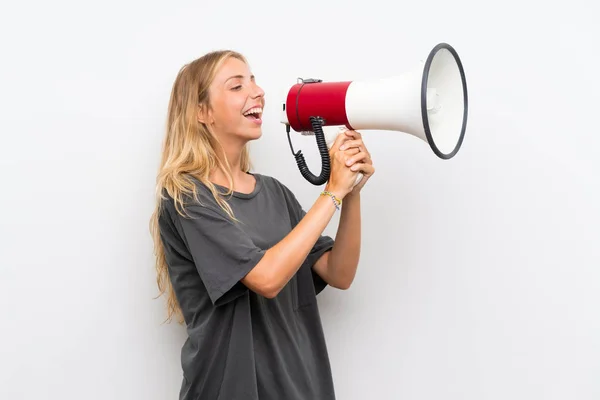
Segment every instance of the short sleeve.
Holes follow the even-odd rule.
[[[309,253],[303,265],[311,268],[314,286],[316,294],[318,294],[326,288],[327,284],[312,268],[318,259],[324,254],[332,249],[334,244],[334,239],[327,235],[320,235],[320,236]],[[299,223],[306,214],[306,212],[301,205],[294,194],[289,189],[284,187],[286,198],[290,212],[290,216],[293,228]]]
[[[228,302],[242,295],[249,289],[240,282],[258,263],[266,252],[255,245],[251,239],[241,228],[238,222],[233,220],[226,214],[204,206],[193,205],[186,207],[186,216],[177,215],[182,232],[199,274],[214,305],[220,305]]]
[[[315,287],[316,294],[318,294],[322,291],[327,287],[327,282],[322,279],[312,268],[318,259],[324,254],[332,249],[334,244],[334,240],[329,236],[325,235],[321,235],[311,250],[307,257],[305,261],[305,265],[310,267],[312,271],[313,282]],[[300,219],[307,213],[302,209],[300,209]]]

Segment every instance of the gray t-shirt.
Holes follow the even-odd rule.
[[[171,280],[185,319],[188,337],[181,351],[183,378],[179,400],[334,400],[335,396],[329,360],[316,297],[327,285],[311,268],[316,260],[333,246],[333,238],[324,235],[320,237],[300,269],[278,295],[272,299],[265,298],[248,289],[240,281],[261,259],[265,251],[283,239],[302,218],[305,212],[291,191],[275,178],[253,173],[256,178],[256,187],[251,194],[237,193],[228,201],[240,223],[231,220],[214,199],[209,189],[197,180],[198,197],[203,205],[193,204],[186,208],[190,218],[184,218],[176,212],[172,199],[165,200],[160,225]]]

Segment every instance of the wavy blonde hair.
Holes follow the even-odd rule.
[[[178,212],[184,215],[184,197],[191,196],[198,201],[193,178],[199,180],[209,188],[218,203],[230,217],[234,218],[232,210],[222,195],[232,194],[233,181],[231,168],[217,139],[204,124],[198,121],[198,107],[210,107],[209,88],[218,70],[224,61],[231,56],[247,63],[244,56],[230,49],[211,52],[185,65],[180,69],[173,85],[168,106],[166,130],[159,169],[156,181],[156,205],[150,221],[150,229],[154,244],[156,278],[159,291],[159,297],[166,294],[167,298],[167,323],[175,317],[183,324],[183,316],[171,283],[158,221],[162,208],[162,202],[166,194],[173,198]],[[216,168],[221,169],[227,176],[230,188],[228,192],[220,194],[209,180],[209,174]],[[247,173],[251,167],[248,148],[244,147],[241,159],[241,169]],[[220,151],[223,157],[217,156]]]

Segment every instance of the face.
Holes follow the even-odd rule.
[[[207,113],[201,115],[201,119],[210,126],[219,137],[228,141],[232,139],[238,139],[242,142],[259,138],[262,133],[261,127],[264,102],[264,92],[256,83],[248,65],[239,59],[230,57],[223,63],[209,89],[209,94],[211,106]]]

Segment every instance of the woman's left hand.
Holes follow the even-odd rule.
[[[363,177],[358,184],[354,187],[352,192],[359,192],[371,176],[376,172],[372,162],[371,156],[362,139],[362,136],[359,132],[351,130],[346,130],[343,134],[347,135],[347,140],[344,141],[340,147],[340,151],[346,151],[348,155],[346,162],[346,164],[352,171],[361,172]]]

